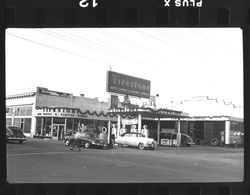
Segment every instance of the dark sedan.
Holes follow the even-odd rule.
[[[81,144],[86,148],[95,147],[103,148],[107,148],[108,142],[107,144],[107,139],[103,139],[99,138],[98,134],[91,132],[81,132],[80,135]],[[69,145],[73,143],[75,138],[74,139],[74,135],[71,135],[71,136],[66,139],[68,140],[65,140],[65,145]]]
[[[23,133],[22,129],[20,127],[16,126],[7,126],[6,129],[6,140],[7,142],[14,141],[18,141],[20,143],[24,143],[22,142],[26,141],[26,137]]]

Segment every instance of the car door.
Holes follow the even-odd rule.
[[[130,134],[124,134],[124,135],[117,138],[116,137],[116,142],[119,144],[125,145],[126,139],[128,139],[129,135]]]
[[[126,145],[131,146],[132,144],[132,140],[131,140],[133,135],[130,133],[126,133],[128,134],[125,134],[124,138],[123,142],[124,140],[124,145]]]
[[[131,133],[128,141],[128,145],[133,146],[137,146],[139,143],[139,137],[138,139],[137,134],[133,133],[132,134]]]

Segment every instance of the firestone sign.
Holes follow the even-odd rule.
[[[75,109],[73,109],[67,108],[68,109],[62,108],[44,108],[42,109],[37,109],[36,111],[36,115],[39,116],[43,116],[58,117],[62,117],[79,118],[85,118],[87,117],[86,114],[82,114],[79,110]]]
[[[150,81],[148,80],[143,79],[127,75],[118,73],[112,71],[108,71],[107,74],[107,92],[111,92],[121,94],[150,99]]]

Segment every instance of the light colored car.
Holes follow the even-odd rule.
[[[137,147],[142,150],[146,148],[153,149],[157,146],[157,144],[155,140],[151,138],[146,138],[143,134],[139,133],[130,132],[132,133],[126,132],[128,133],[125,133],[115,139],[115,143],[122,146],[124,145],[128,146]]]

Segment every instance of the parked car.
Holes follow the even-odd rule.
[[[18,141],[20,143],[24,143],[22,142],[26,141],[26,137],[23,133],[22,129],[20,127],[16,126],[6,126],[6,140],[7,142],[12,141]]]
[[[177,133],[164,133],[166,134],[162,135],[161,141],[161,145],[170,146],[177,146]],[[192,145],[195,144],[191,137],[189,135],[181,133],[181,142],[180,146],[182,146],[187,147]]]
[[[115,139],[115,143],[122,146],[124,145],[128,146],[137,147],[142,150],[146,148],[153,149],[157,146],[157,144],[155,140],[151,138],[147,138],[142,134],[140,133],[129,132],[125,133]]]
[[[81,132],[80,135],[81,133],[80,137],[81,143],[85,148],[96,147],[103,148],[107,148],[108,144],[107,140],[101,139],[99,138],[97,133],[91,132]],[[75,138],[74,139],[74,135],[71,135],[67,140],[68,140],[68,144],[67,141],[65,141],[65,145],[69,145],[73,143]]]
[[[74,136],[73,138],[74,134],[72,131],[67,133],[64,135],[63,141],[64,141],[66,146],[69,146],[72,140],[73,141],[72,139],[74,138]]]

